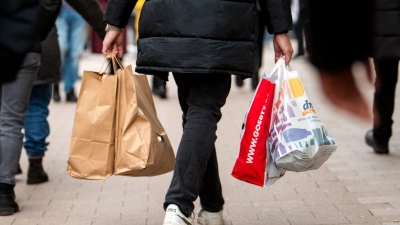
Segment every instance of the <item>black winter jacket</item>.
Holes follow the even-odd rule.
[[[48,34],[53,27],[61,8],[61,4],[62,4],[61,0],[41,0],[41,13],[40,28],[41,36],[40,40],[42,41],[45,40]]]
[[[40,36],[35,45],[31,52],[41,52],[41,41],[45,40],[48,34],[52,28],[60,11],[62,2],[60,1],[62,0],[40,0],[40,19],[39,32]]]
[[[0,74],[0,82],[8,82],[14,80],[19,69],[24,59],[25,54],[32,49],[39,34],[36,32],[39,26],[40,7],[39,0],[0,0],[0,25],[1,29],[0,36],[0,66],[2,70]]]
[[[384,59],[400,59],[400,1],[386,0],[374,0],[372,7],[373,12],[372,29],[372,51],[371,56],[375,58]]]
[[[240,75],[244,77],[251,77],[257,72],[259,65],[259,54],[257,46],[258,28],[256,0],[147,0],[143,6],[139,23],[139,31],[137,63],[136,71],[140,73],[160,75],[167,72],[186,73],[212,73]],[[292,20],[290,8],[290,0],[259,0],[261,9],[264,13],[268,32],[272,34],[281,33],[287,33],[292,27]],[[137,1],[132,0],[109,0],[107,6],[104,19],[107,23],[119,27],[126,27],[130,14]]]

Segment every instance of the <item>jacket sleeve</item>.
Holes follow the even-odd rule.
[[[127,24],[130,16],[136,4],[137,0],[109,0],[107,3],[106,11],[104,16],[104,20],[109,24],[120,28],[124,28]]]
[[[65,1],[78,12],[86,21],[100,38],[102,41],[104,38],[106,33],[105,30],[106,24],[103,20],[103,11],[100,6],[100,4],[96,1],[98,0],[67,0]]]
[[[291,0],[258,0],[262,11],[264,15],[264,19],[267,29],[270,34],[287,33],[292,29],[293,23],[291,13]]]
[[[41,41],[45,40],[48,34],[53,27],[57,18],[58,14],[59,14],[62,2],[61,0],[41,0],[40,2],[41,14],[40,23]]]
[[[334,72],[350,67],[356,61],[368,57],[371,45],[371,27],[372,9],[370,0],[330,0],[328,1],[306,0],[306,19],[305,28],[306,44],[310,62],[318,69]]]

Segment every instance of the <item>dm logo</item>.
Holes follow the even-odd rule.
[[[302,115],[304,116],[309,113],[314,113],[314,114],[316,113],[312,105],[312,103],[307,100],[306,99],[304,105],[303,103],[303,108],[304,112],[303,110]]]

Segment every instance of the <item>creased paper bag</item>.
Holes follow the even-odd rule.
[[[114,168],[115,144],[115,119],[117,84],[117,76],[97,73],[96,72],[84,71],[74,119],[68,162],[68,171],[69,175],[75,178],[86,179],[104,179],[113,174]]]
[[[115,167],[115,175],[140,176],[151,176],[160,175],[172,171],[175,165],[175,155],[167,135],[157,116],[149,84],[146,75],[133,74],[131,66],[117,70],[118,84],[116,126],[116,144]]]

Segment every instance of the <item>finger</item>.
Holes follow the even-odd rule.
[[[109,52],[108,53],[105,57],[110,59],[111,57],[112,59],[112,54],[113,53]]]
[[[286,53],[285,56],[285,64],[286,66],[289,65],[290,62],[292,57],[292,53]]]
[[[114,43],[112,52],[114,56],[118,56],[118,48],[116,43],[115,45]]]
[[[109,58],[109,54],[111,53],[110,50],[110,43],[104,41],[103,44],[102,50],[102,54],[106,57]]]
[[[108,48],[103,45],[102,52],[102,53],[106,58],[108,56],[109,52]]]
[[[283,55],[281,51],[275,51],[275,64]]]
[[[123,53],[124,48],[123,50],[123,45],[119,45],[117,46],[118,56],[120,58],[122,58],[124,51]]]
[[[288,45],[286,45],[286,47],[284,51],[285,59],[285,64],[288,65],[289,65],[290,61],[291,61],[292,57],[294,51],[291,45],[291,43],[288,43]]]

